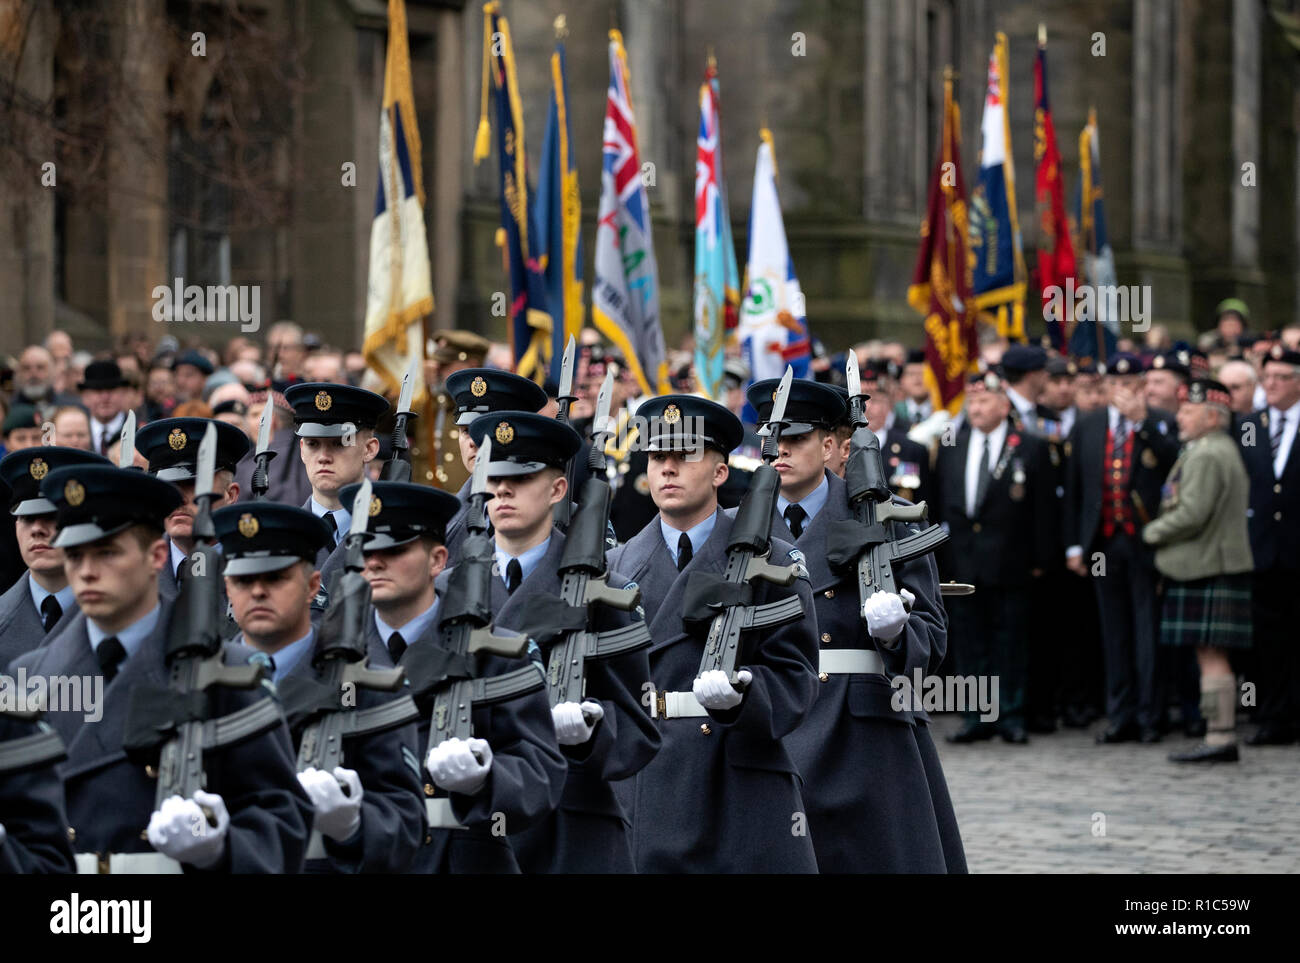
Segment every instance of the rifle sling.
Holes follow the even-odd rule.
[[[65,746],[56,731],[48,730],[27,736],[0,742],[0,775],[7,775],[61,760],[66,757]]]
[[[542,596],[529,601],[526,623],[518,629],[533,639],[540,645],[546,645],[569,632],[586,630],[589,612],[586,607],[573,606],[559,596]]]
[[[689,622],[707,622],[724,610],[734,606],[749,606],[752,602],[753,592],[750,584],[743,582],[730,582],[723,577],[709,572],[695,571],[688,576],[683,597],[683,620]]]
[[[525,694],[544,689],[545,680],[541,667],[535,664],[531,664],[501,675],[474,680],[472,690],[472,702],[477,705],[495,704]]]

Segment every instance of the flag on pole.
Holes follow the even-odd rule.
[[[1093,297],[1084,301],[1069,343],[1071,356],[1082,359],[1087,358],[1102,362],[1115,352],[1119,333],[1119,319],[1110,313],[1111,300],[1099,294],[1104,289],[1113,288],[1118,284],[1113,251],[1109,243],[1103,201],[1099,137],[1095,108],[1090,108],[1087,125],[1082,130],[1079,141],[1080,182],[1074,205],[1074,217],[1078,233],[1078,249],[1081,255],[1082,280],[1092,287]]]
[[[370,368],[382,379],[387,389],[395,395],[409,366],[413,370],[412,405],[419,406],[427,398],[420,365],[410,366],[410,358],[423,357],[424,341],[423,318],[433,311],[430,264],[423,216],[424,194],[421,169],[421,148],[413,100],[404,0],[389,0],[389,33],[379,139],[379,175],[371,240],[363,353]]]
[[[1064,291],[1068,280],[1075,275],[1075,261],[1063,199],[1063,181],[1047,89],[1047,75],[1045,54],[1046,30],[1040,25],[1038,49],[1034,72],[1035,84],[1035,157],[1037,164],[1035,194],[1039,217],[1039,235],[1037,243],[1037,261],[1044,316],[1051,343],[1058,350],[1065,350],[1068,325],[1073,319],[1062,316],[1064,300],[1058,296],[1053,299],[1051,288]]]
[[[972,268],[966,250],[969,233],[966,196],[960,167],[960,120],[958,108],[952,96],[951,68],[945,71],[941,142],[930,184],[926,218],[921,225],[921,243],[908,298],[910,305],[925,317],[926,355],[925,382],[931,393],[934,410],[945,409],[954,416],[963,405],[966,376],[976,368],[979,359],[975,315],[971,309]]]
[[[1008,67],[1006,34],[999,32],[989,62],[988,79],[982,124],[979,178],[972,195],[969,213],[971,249],[975,259],[972,288],[975,307],[981,320],[995,324],[1000,336],[1025,342],[1024,312],[1027,278],[1015,200],[1015,182],[1008,113]]]
[[[777,188],[778,174],[771,131],[763,127],[757,152],[749,222],[749,247],[746,266],[745,295],[741,308],[738,333],[752,382],[782,376],[787,366],[792,366],[795,378],[807,378],[811,359],[811,348],[805,313],[805,301],[789,250]]]
[[[474,161],[476,165],[490,154],[491,128],[488,111],[490,102],[496,107],[496,140],[500,177],[501,228],[497,233],[498,246],[502,246],[510,280],[509,325],[517,374],[541,383],[550,371],[553,324],[547,302],[545,282],[535,246],[539,239],[529,187],[525,148],[523,111],[518,89],[510,29],[506,18],[500,15],[498,3],[493,0],[484,5],[484,35],[481,115],[474,148]]]
[[[571,138],[570,131],[565,48],[563,38],[567,33],[564,15],[555,19],[556,48],[551,57],[552,94],[543,144],[537,199],[538,220],[544,229],[538,238],[538,257],[544,266],[545,286],[554,329],[550,350],[551,376],[558,385],[565,347],[570,337],[578,338],[583,324],[583,250],[580,231],[581,208],[576,163],[570,150]]]
[[[708,398],[717,400],[722,394],[724,349],[727,333],[737,327],[739,298],[739,280],[724,178],[720,122],[720,96],[716,62],[710,54],[699,96],[700,112],[695,183],[695,282],[694,289],[695,365],[698,390]]]
[[[602,186],[597,228],[591,315],[597,328],[619,348],[644,394],[668,393],[666,353],[659,312],[659,286],[653,244],[649,199],[642,179],[626,56],[619,30],[609,31],[610,79],[603,136]]]

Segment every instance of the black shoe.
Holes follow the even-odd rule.
[[[1115,744],[1137,740],[1139,733],[1136,724],[1131,723],[1117,728],[1110,728],[1096,737],[1097,744]]]
[[[1207,725],[1204,719],[1194,721],[1185,723],[1183,727],[1184,734],[1190,738],[1204,738],[1207,730]]]
[[[1236,742],[1222,746],[1211,746],[1203,744],[1190,751],[1171,753],[1168,758],[1174,762],[1239,762],[1239,754]]]
[[[1143,744],[1152,744],[1160,742],[1162,738],[1162,734],[1158,729],[1151,727],[1145,727],[1140,730],[1138,741]]]
[[[1030,720],[1027,727],[1028,731],[1037,734],[1047,734],[1054,733],[1057,728],[1054,718],[1048,717],[1038,717]]]
[[[955,744],[965,744],[990,739],[994,733],[989,727],[973,722],[968,722],[958,731],[947,736],[945,741]]]
[[[1004,742],[1012,744],[1022,745],[1028,743],[1028,738],[1025,729],[1019,726],[1014,726],[1000,729],[999,732]]]
[[[1264,725],[1254,735],[1246,739],[1247,745],[1256,746],[1289,745],[1296,741],[1294,731],[1286,727]]]

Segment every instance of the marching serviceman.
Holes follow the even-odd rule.
[[[611,658],[586,660],[586,693],[581,703],[565,701],[551,707],[558,742],[569,766],[560,805],[544,819],[510,837],[522,871],[534,873],[634,873],[629,820],[610,783],[634,776],[655,756],[661,737],[641,700],[644,685],[651,678],[646,648]],[[492,581],[494,624],[498,629],[533,633],[538,609],[561,594],[566,536],[553,526],[553,505],[568,497],[565,469],[583,443],[573,428],[541,415],[521,412],[496,412],[473,421],[469,430],[477,447],[486,436],[492,439],[487,485],[494,496],[487,506],[493,527],[499,578]],[[633,616],[602,605],[592,606],[593,632],[626,626]],[[562,639],[548,634],[539,640],[541,663],[548,666],[552,647]],[[628,580],[610,570],[610,587],[625,588]]]
[[[783,741],[808,715],[816,696],[817,628],[808,580],[800,576],[787,589],[759,579],[752,583],[752,603],[761,604],[798,595],[805,615],[795,623],[744,634],[738,666],[741,690],[720,672],[699,673],[704,649],[702,622],[683,619],[688,578],[696,572],[719,578],[724,573],[734,518],[718,509],[717,492],[728,476],[727,456],[743,439],[743,424],[724,407],[692,395],[666,395],[643,401],[637,413],[649,419],[649,482],[660,515],[643,530],[609,555],[610,567],[638,583],[654,640],[650,653],[653,712],[660,721],[661,749],[637,775],[631,791],[634,855],[639,872],[813,872],[817,869],[798,772]],[[789,566],[803,559],[788,542],[772,538],[769,562]]]
[[[540,690],[490,705],[476,705],[473,710],[473,734],[490,748],[481,761],[468,756],[469,773],[454,773],[445,749],[439,756],[449,767],[422,785],[428,826],[409,871],[415,873],[519,873],[519,867],[508,836],[544,818],[558,803],[565,776],[565,760],[560,753],[545,693]],[[368,640],[370,651],[383,646],[395,662],[405,668],[413,686],[423,678],[439,682],[468,673],[477,678],[502,675],[529,663],[483,652],[472,656],[473,666],[465,667],[440,644],[439,599],[435,582],[446,566],[445,531],[461,504],[451,493],[409,483],[379,482],[373,486],[363,574],[371,586],[374,615]],[[431,693],[420,693],[416,700],[425,711],[418,723],[417,758],[423,761],[430,753]],[[355,486],[343,491],[343,498],[355,497]]]
[[[41,645],[46,638],[72,620],[77,612],[75,597],[64,570],[62,551],[52,545],[57,534],[55,505],[38,494],[41,481],[51,470],[71,464],[109,464],[108,460],[89,451],[55,446],[44,446],[14,451],[0,460],[0,478],[8,486],[10,514],[14,516],[19,551],[26,570],[16,583],[0,597],[0,666]]]
[[[226,592],[242,636],[237,640],[270,658],[273,680],[282,694],[300,678],[325,683],[320,630],[312,624],[310,606],[318,591],[321,576],[314,564],[320,550],[331,543],[330,533],[323,522],[305,509],[268,502],[228,506],[213,514],[213,523],[224,552]],[[296,775],[314,805],[314,830],[320,834],[322,849],[308,853],[307,871],[353,873],[406,872],[424,835],[424,810],[414,722],[400,727],[344,739],[342,765],[329,772],[310,768]],[[357,709],[382,704],[395,696],[358,686],[355,692]],[[371,644],[368,655],[371,667],[385,668],[393,665],[384,646]]]
[[[900,603],[891,616],[882,615],[887,600],[878,592],[867,626],[863,622],[856,581],[833,573],[827,559],[827,535],[854,518],[844,481],[826,468],[834,449],[833,427],[846,417],[845,390],[808,380],[793,380],[775,466],[782,482],[772,534],[791,541],[807,560],[821,644],[817,699],[805,723],[784,739],[800,773],[819,872],[966,872],[964,853],[938,757],[920,706],[897,705],[890,679],[901,675],[911,683],[913,668],[927,674],[939,665],[946,647],[946,633],[933,555],[913,560],[898,572],[913,599],[910,614]],[[762,425],[770,417],[778,378],[753,383],[747,396]],[[876,405],[876,416],[893,418],[887,393]]]
[[[368,464],[379,455],[380,443],[375,431],[378,420],[389,410],[389,403],[382,396],[364,389],[330,383],[310,382],[294,384],[285,389],[284,396],[293,409],[300,456],[306,468],[313,492],[303,507],[324,521],[331,532],[331,544],[317,557],[317,567],[321,574],[321,591],[311,606],[317,619],[327,606],[332,581],[342,570],[344,555],[341,545],[352,521],[348,507],[340,501],[339,492],[344,486],[361,482],[365,476]]]
[[[1191,751],[1171,754],[1172,761],[1238,761],[1235,728],[1236,681],[1228,651],[1251,646],[1251,572],[1253,565],[1248,532],[1249,479],[1234,441],[1226,432],[1231,424],[1230,393],[1220,382],[1199,378],[1180,388],[1183,399],[1177,411],[1180,438],[1186,443],[1165,485],[1159,517],[1142,529],[1142,540],[1155,548],[1155,567],[1167,578],[1160,635],[1161,644],[1193,648],[1200,668],[1201,711],[1208,725],[1204,744]]]
[[[998,732],[1007,743],[1025,744],[1025,692],[1028,650],[1024,634],[1032,579],[1046,568],[1055,552],[1052,527],[1038,524],[1055,503],[1055,487],[1045,441],[1016,428],[1002,380],[992,372],[972,375],[967,385],[964,420],[953,445],[940,445],[936,465],[937,485],[936,520],[946,524],[951,538],[941,550],[942,569],[947,577],[977,586],[972,596],[951,598],[947,604],[954,660],[961,675],[999,679],[997,719],[981,719],[979,709],[967,711],[965,725],[948,739],[961,744],[991,737]]]
[[[174,600],[179,586],[189,572],[189,557],[194,547],[192,532],[196,513],[195,488],[199,445],[209,424],[216,426],[217,456],[211,504],[213,510],[239,500],[240,488],[234,478],[236,467],[250,448],[248,438],[239,428],[224,422],[200,418],[171,418],[152,422],[138,430],[135,437],[136,450],[148,460],[148,473],[172,484],[181,492],[184,501],[165,520],[166,543],[169,550],[169,562],[160,578],[160,588],[163,599]]]
[[[1300,356],[1300,352],[1275,344],[1264,360],[1262,383],[1268,407],[1245,418],[1239,427],[1238,443],[1250,478],[1250,538],[1255,567],[1253,594],[1254,618],[1254,643],[1257,648],[1259,730],[1246,741],[1250,745],[1281,745],[1293,743],[1300,734],[1300,657],[1295,640],[1296,625],[1300,623],[1300,526]]]
[[[539,412],[549,401],[544,390],[534,382],[520,376],[495,369],[483,368],[459,369],[446,379],[446,390],[454,402],[454,409],[450,415],[455,425],[446,434],[459,445],[460,458],[466,472],[472,472],[477,450],[468,430],[473,421],[485,413],[497,411]],[[456,493],[461,509],[446,527],[446,546],[449,556],[447,565],[454,565],[459,557],[461,545],[466,535],[466,518],[469,502],[470,482],[467,478]]]
[[[1102,745],[1138,739],[1147,743],[1159,741],[1158,726],[1163,714],[1159,696],[1156,643],[1159,614],[1156,572],[1151,549],[1140,541],[1140,528],[1150,521],[1159,505],[1161,488],[1180,449],[1172,413],[1147,407],[1141,384],[1141,361],[1131,354],[1118,353],[1107,364],[1106,385],[1109,397],[1108,405],[1080,415],[1069,440],[1063,525],[1067,567],[1080,578],[1097,569],[1093,578],[1101,619],[1107,694],[1106,705],[1110,728],[1097,738]]]
[[[140,873],[192,871],[295,873],[303,866],[312,806],[296,780],[294,751],[284,722],[241,741],[203,753],[207,790],[196,791],[189,800],[174,796],[155,811],[156,769],[130,760],[123,751],[124,729],[134,689],[167,686],[168,670],[165,659],[174,605],[159,599],[158,578],[168,560],[162,520],[183,501],[175,486],[141,472],[100,465],[74,465],[50,472],[42,482],[41,495],[56,504],[60,533],[53,545],[64,550],[66,571],[81,613],[43,647],[18,659],[10,670],[25,669],[28,675],[97,677],[103,679],[102,718],[91,723],[83,712],[57,711],[46,716],[67,746],[68,758],[63,768],[69,823],[80,872]],[[248,690],[216,686],[210,697],[212,717],[225,716],[267,696],[260,686]],[[252,653],[248,648],[226,644],[222,653],[225,665],[245,665]]]
[[[75,871],[74,857],[70,844],[62,778],[55,764],[63,757],[58,743],[38,761],[6,768],[5,752],[13,751],[18,740],[27,740],[49,733],[48,738],[56,739],[47,726],[27,716],[0,709],[0,875],[39,873],[71,873]]]

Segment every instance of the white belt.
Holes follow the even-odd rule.
[[[651,717],[668,719],[686,717],[704,717],[708,715],[707,709],[701,705],[692,692],[658,691],[651,702]]]
[[[461,829],[466,828],[456,818],[452,810],[450,799],[445,797],[426,798],[426,811],[427,823],[430,828]]]
[[[824,649],[820,651],[819,664],[820,672],[828,674],[886,674],[886,668],[880,655],[873,649]]]
[[[106,860],[96,853],[79,853],[75,855],[77,873],[95,875],[104,873],[115,874],[178,874],[183,872],[181,864],[174,859],[161,853],[151,852],[147,853],[108,854]]]

